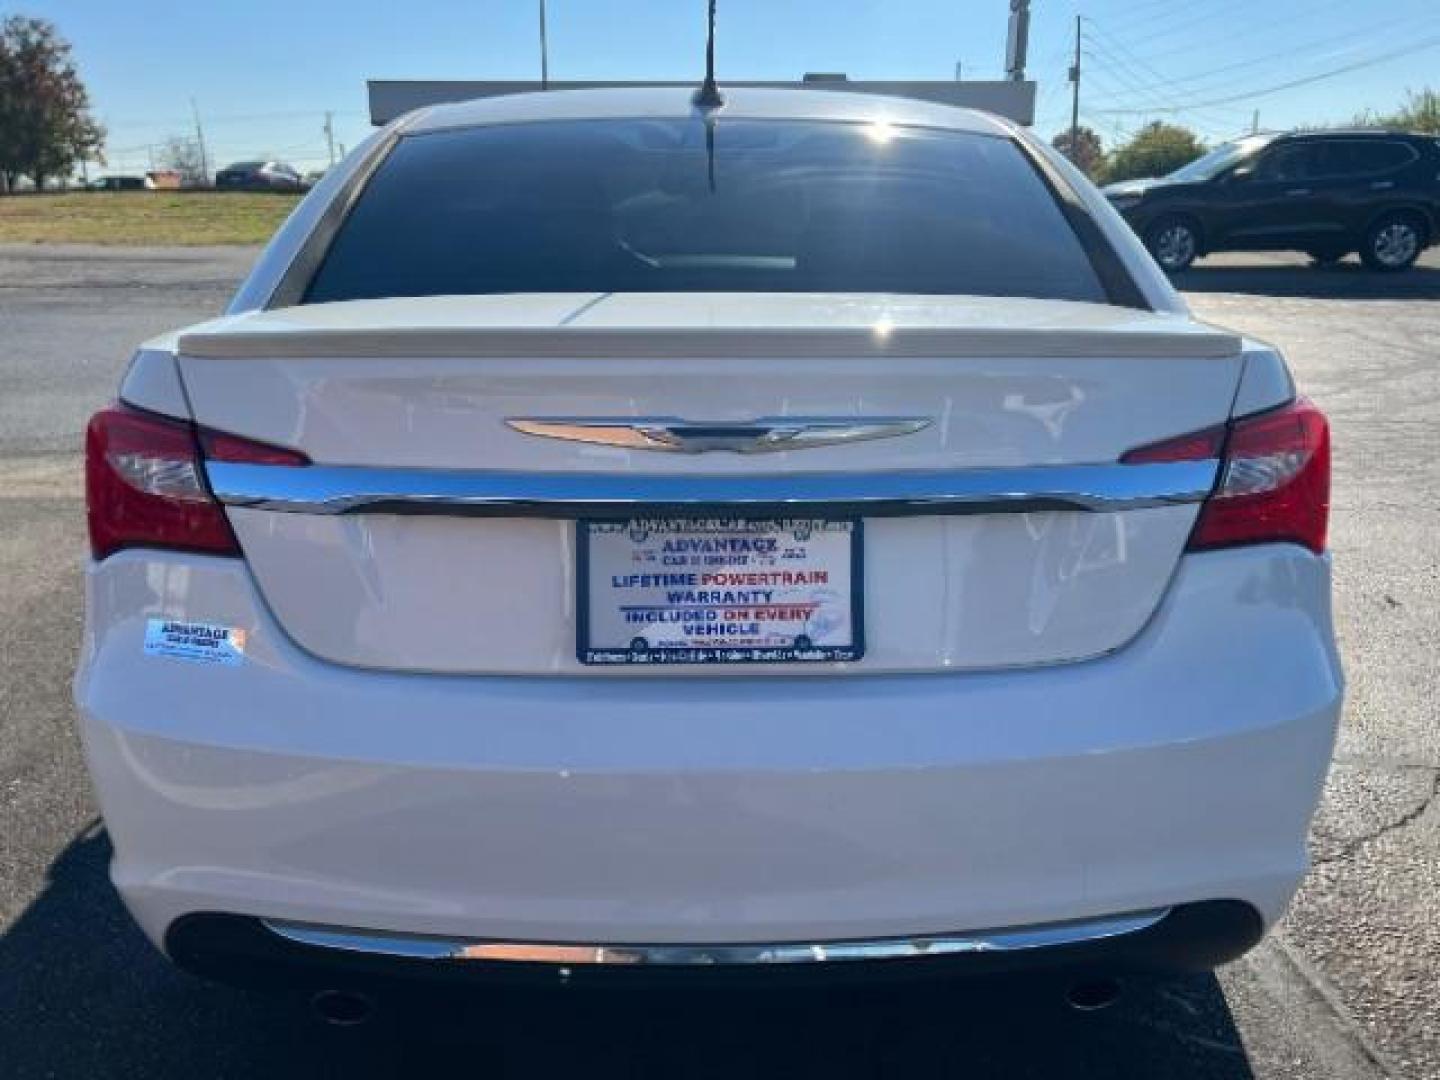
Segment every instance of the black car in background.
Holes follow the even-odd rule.
[[[1199,256],[1218,251],[1298,250],[1308,253],[1317,264],[1329,264],[1355,251],[1371,270],[1398,271],[1410,267],[1424,248],[1440,242],[1440,138],[1371,130],[1249,136],[1223,145],[1166,177],[1111,184],[1104,191],[1167,272],[1183,271]]]
[[[285,163],[271,160],[243,162],[230,165],[216,173],[215,186],[219,189],[258,191],[299,191],[305,188],[302,176],[296,169]]]
[[[146,177],[130,175],[113,175],[99,178],[90,184],[91,190],[100,191],[140,191],[149,190],[153,185],[147,183]]]

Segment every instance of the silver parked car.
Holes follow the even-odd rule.
[[[302,175],[293,167],[283,162],[270,160],[235,163],[216,173],[215,188],[229,190],[268,191],[301,191],[306,187]]]

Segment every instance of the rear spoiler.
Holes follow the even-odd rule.
[[[777,329],[732,327],[668,329],[528,328],[424,327],[276,329],[229,329],[181,334],[177,343],[180,355],[202,358],[519,358],[689,358],[764,357],[829,358],[873,357],[994,358],[1068,358],[1219,359],[1237,357],[1243,348],[1239,336],[1206,327],[1191,329],[1141,329],[877,328],[861,327]]]

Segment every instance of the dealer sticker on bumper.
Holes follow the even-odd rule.
[[[147,655],[234,666],[243,663],[246,633],[243,628],[184,621],[151,618],[147,622],[143,651]]]

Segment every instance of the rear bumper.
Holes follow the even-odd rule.
[[[629,989],[659,985],[783,987],[816,984],[830,986],[961,978],[1027,972],[1059,972],[1119,974],[1207,970],[1242,954],[1261,939],[1264,923],[1257,910],[1239,901],[1208,901],[1154,913],[1017,931],[1027,942],[1009,948],[1002,932],[985,941],[975,935],[975,948],[899,948],[913,943],[887,939],[838,947],[833,943],[800,943],[745,951],[745,959],[727,959],[725,950],[661,948],[547,947],[529,950],[523,946],[420,939],[433,949],[406,947],[396,936],[330,930],[297,939],[254,917],[204,913],[182,917],[166,934],[166,950],[180,966],[200,976],[239,985],[320,991],[340,987],[352,990],[415,983],[481,986]]]
[[[111,876],[147,934],[180,956],[180,919],[201,913],[491,941],[683,944],[862,940],[1063,922],[1225,899],[1239,901],[1265,925],[1279,916],[1305,869],[1305,836],[1330,757],[1342,686],[1330,628],[1328,561],[1278,545],[1186,557],[1157,616],[1130,646],[1104,659],[1042,670],[905,676],[496,678],[378,674],[334,667],[301,653],[273,626],[240,561],[127,552],[90,569],[90,626],[76,688],[87,755],[116,852]],[[249,628],[244,664],[210,665],[143,655],[144,620],[157,615]]]

